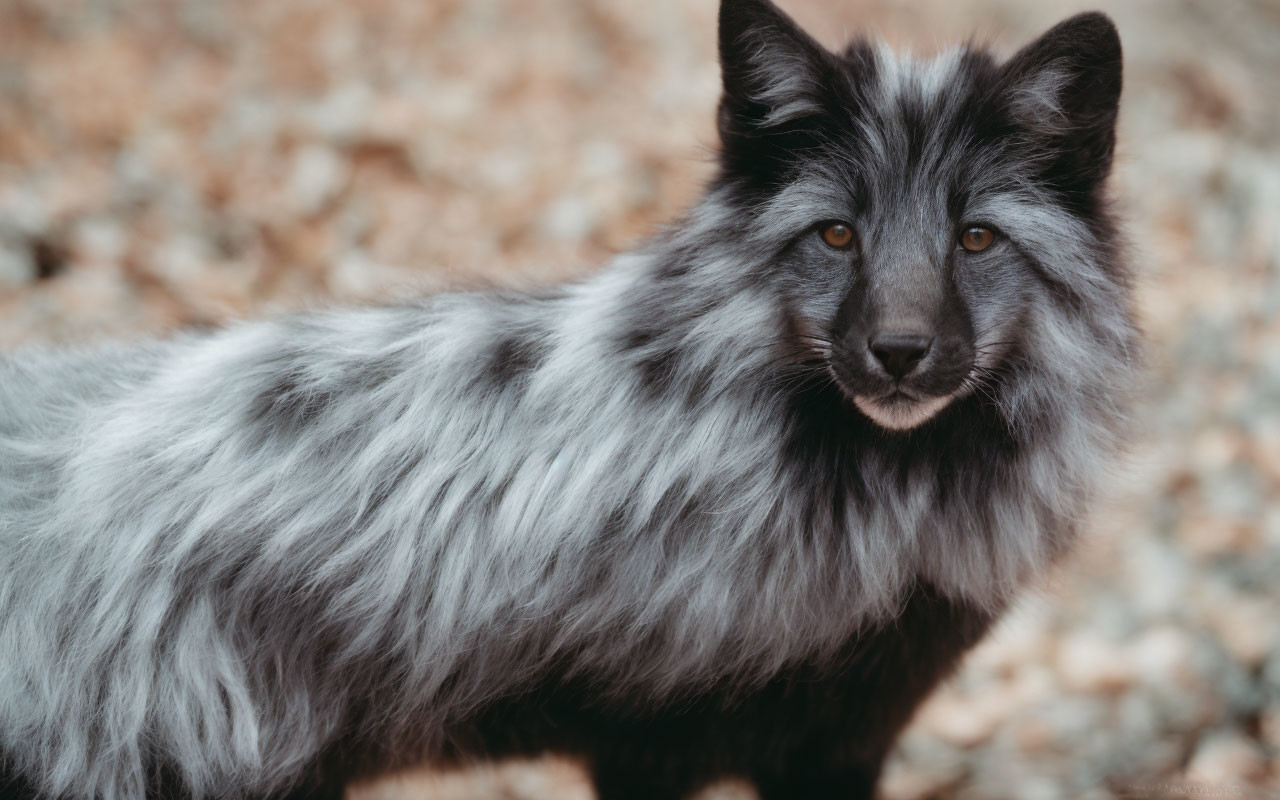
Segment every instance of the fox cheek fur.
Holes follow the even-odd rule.
[[[311,313],[151,344],[85,353],[18,353],[0,361],[0,767],[21,793],[51,798],[336,796],[347,777],[417,762],[562,751],[585,759],[603,800],[679,798],[722,776],[751,779],[765,798],[871,797],[881,761],[913,710],[1025,584],[1067,549],[1098,477],[1121,443],[1138,342],[1129,307],[1128,276],[1105,197],[1121,78],[1119,38],[1105,16],[1086,13],[1063,22],[1004,63],[971,46],[920,62],[861,41],[828,53],[767,0],[723,0],[719,33],[725,92],[719,110],[721,165],[704,198],[676,227],[585,280],[534,294],[448,294],[405,307]]]

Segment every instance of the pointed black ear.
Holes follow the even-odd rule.
[[[719,47],[724,93],[720,108],[719,126],[722,139],[727,147],[741,137],[755,136],[785,127],[801,119],[821,114],[823,110],[823,86],[830,79],[834,58],[769,0],[722,0],[719,18]]]
[[[1062,167],[1075,172],[1076,179],[1096,184],[1109,174],[1115,142],[1115,129],[1122,82],[1122,51],[1118,32],[1109,18],[1100,12],[1090,12],[1074,16],[1058,24],[1016,54],[1004,67],[1000,87],[1016,124],[1030,135],[1032,141],[1050,149]]]

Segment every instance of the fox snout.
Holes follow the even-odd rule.
[[[930,352],[934,341],[933,336],[910,333],[884,333],[868,339],[868,349],[885,373],[893,379],[900,380],[913,373]]]
[[[917,294],[908,312],[887,313],[882,304],[868,304],[866,294],[845,318],[845,333],[833,350],[832,372],[843,390],[867,416],[887,429],[915,428],[947,405],[962,389],[974,366],[976,349],[971,325],[960,301],[941,292],[925,306]]]

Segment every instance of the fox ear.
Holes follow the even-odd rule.
[[[1122,82],[1122,51],[1118,32],[1109,18],[1100,12],[1088,12],[1068,18],[1019,51],[1004,67],[1000,86],[1016,124],[1031,135],[1032,140],[1050,148],[1080,179],[1095,183],[1105,178],[1110,169],[1115,141],[1115,129]]]
[[[820,114],[823,109],[822,96],[824,83],[831,73],[833,57],[769,0],[722,0],[719,14],[719,49],[724,91],[719,114],[720,134],[726,145],[743,136],[754,136],[780,129],[797,120]]]

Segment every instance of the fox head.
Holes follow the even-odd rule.
[[[792,327],[817,353],[849,402],[884,429],[901,430],[918,427],[1031,351],[1041,359],[1070,346],[1073,335],[1108,336],[1107,331],[1076,332],[1077,315],[1093,301],[1112,303],[1114,246],[1102,187],[1110,171],[1121,82],[1121,47],[1115,26],[1102,13],[1084,13],[1062,22],[1003,63],[981,48],[960,47],[928,60],[914,60],[858,39],[836,53],[822,47],[768,0],[724,0],[718,24],[723,83],[717,122],[722,143],[718,184],[753,246],[770,252],[766,279],[782,293]]]

